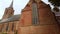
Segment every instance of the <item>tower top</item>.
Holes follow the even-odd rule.
[[[10,7],[13,7],[13,0],[12,1]]]

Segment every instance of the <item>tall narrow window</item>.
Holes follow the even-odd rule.
[[[14,31],[14,23],[12,23],[12,31]]]
[[[6,31],[8,31],[9,26],[9,22],[6,27]]]
[[[37,4],[34,2],[32,5],[32,23],[35,25],[39,24],[38,17],[38,13]]]

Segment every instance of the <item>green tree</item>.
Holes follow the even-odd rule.
[[[48,0],[52,5],[56,6],[60,6],[60,0]]]
[[[60,7],[60,0],[47,0],[54,6],[53,10],[59,12],[59,8],[57,7]]]

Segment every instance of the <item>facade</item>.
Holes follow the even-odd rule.
[[[59,34],[59,28],[57,23],[58,23],[56,20],[55,16],[51,10],[50,6],[46,4],[40,0],[37,0],[33,1],[35,0],[30,0],[28,4],[26,6],[22,11],[21,18],[20,16],[20,21],[18,29],[18,34]]]
[[[6,9],[2,19],[0,22],[0,32],[7,32],[7,34],[59,34],[60,30],[59,28],[58,21],[57,21],[55,16],[53,12],[52,12],[50,7],[49,4],[45,4],[43,1],[39,0],[30,0],[27,4],[24,9],[23,8],[20,16],[20,14],[18,15],[14,15],[13,4],[13,0],[12,2],[10,6],[11,7],[9,7]],[[7,13],[7,14],[6,15],[6,13]]]

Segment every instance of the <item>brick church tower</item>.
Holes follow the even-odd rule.
[[[5,19],[10,17],[14,15],[13,3],[13,0],[11,4],[8,8],[6,8],[2,19]]]
[[[50,6],[46,4],[40,0],[30,0],[28,4],[26,6],[22,11],[22,12],[19,25],[18,28],[18,34],[59,34],[59,28],[56,20],[54,15],[51,10]]]

